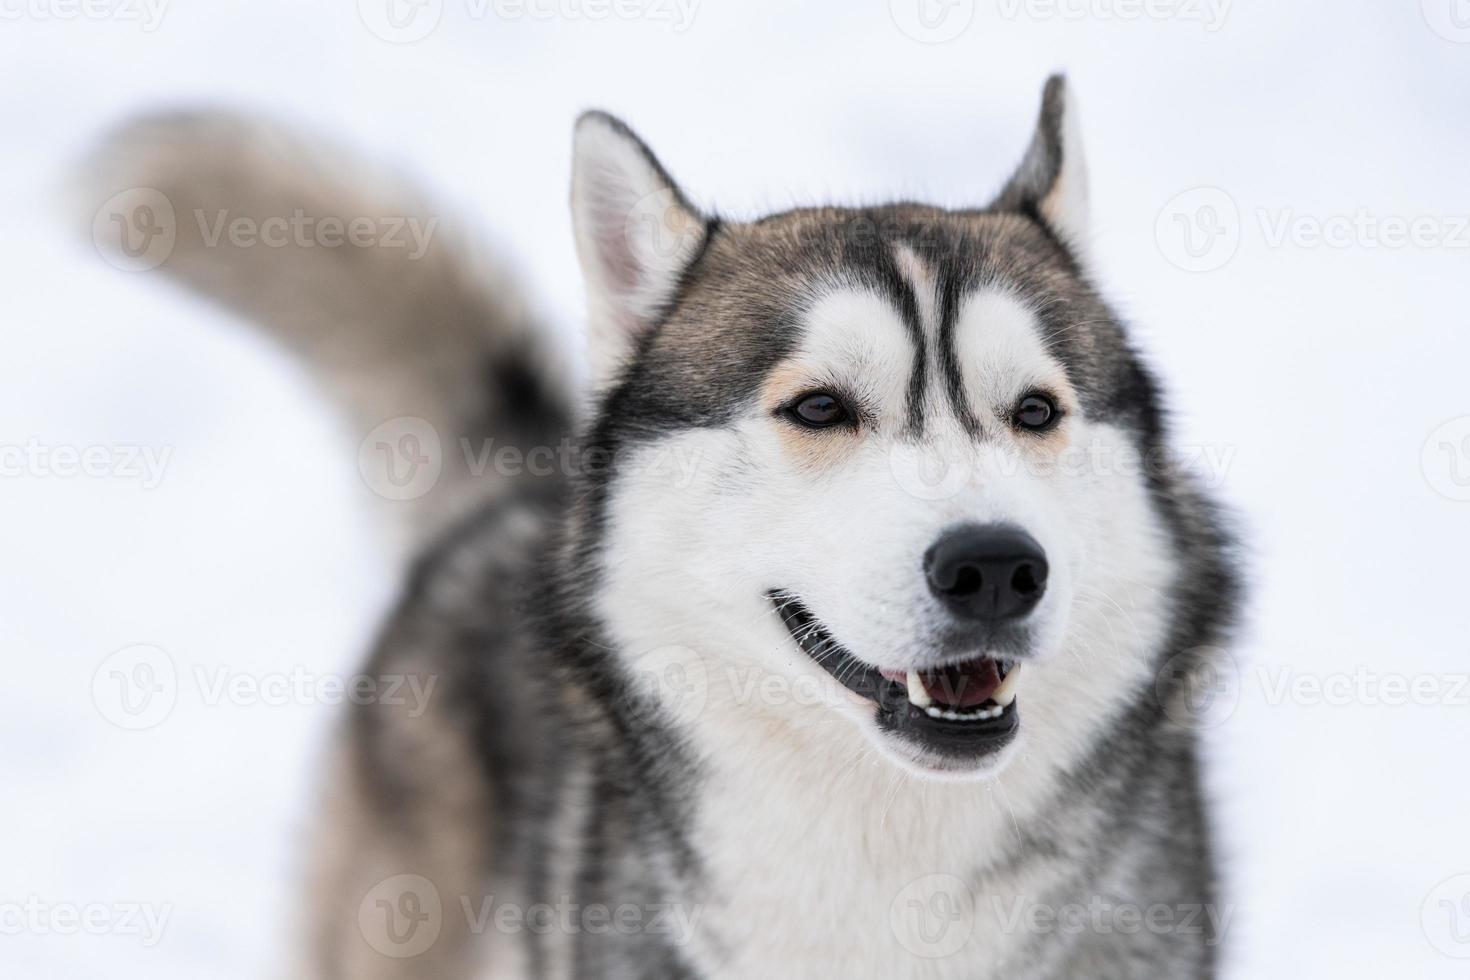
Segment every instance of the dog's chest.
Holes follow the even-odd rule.
[[[1028,902],[1055,884],[1057,869],[1039,860],[1016,858],[1017,831],[997,785],[950,786],[902,784],[867,786],[855,774],[846,786],[832,783],[811,794],[779,778],[766,783],[761,794],[718,793],[704,807],[699,838],[709,885],[685,954],[701,974],[713,977],[771,977],[882,976],[975,980],[998,975],[1031,938],[1025,927]]]

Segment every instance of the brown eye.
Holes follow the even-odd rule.
[[[792,405],[788,410],[789,416],[798,423],[810,428],[825,428],[849,422],[850,416],[843,403],[834,396],[824,392],[808,394]]]
[[[1017,407],[1015,415],[1016,424],[1022,428],[1034,431],[1044,431],[1054,423],[1058,416],[1057,408],[1052,400],[1044,395],[1032,393],[1023,398]]]

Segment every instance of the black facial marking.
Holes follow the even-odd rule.
[[[889,249],[885,248],[882,253],[885,260],[885,271],[891,275],[893,296],[906,327],[914,353],[913,367],[910,378],[907,399],[907,410],[909,429],[916,434],[922,431],[924,420],[924,394],[927,383],[927,344],[916,298],[911,283],[899,272]]]
[[[954,261],[948,259],[941,263],[939,275],[940,281],[938,349],[946,390],[955,414],[966,432],[972,436],[980,435],[979,423],[966,398],[961,368],[956,347],[956,327],[964,282]]]
[[[891,228],[881,215],[862,213],[850,220],[850,225],[837,234],[842,243],[841,262],[858,274],[859,280],[874,286],[891,302],[905,325],[914,354],[913,367],[909,380],[906,409],[909,429],[916,433],[923,430],[924,394],[927,383],[928,360],[924,329],[912,285],[899,269],[892,253],[894,241]]]

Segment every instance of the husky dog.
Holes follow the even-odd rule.
[[[1014,176],[987,207],[811,207],[740,222],[702,212],[624,123],[595,111],[576,123],[571,203],[589,310],[589,393],[575,397],[549,337],[486,255],[443,230],[419,255],[366,240],[267,247],[208,235],[216,217],[424,218],[433,212],[394,180],[267,124],[213,114],[158,117],[122,129],[98,156],[101,192],[143,188],[173,208],[175,239],[161,269],[266,326],[318,369],[363,432],[407,418],[438,435],[440,476],[431,490],[403,503],[419,548],[405,591],[371,659],[370,675],[416,678],[433,697],[412,708],[390,698],[351,709],[334,754],[325,818],[313,847],[309,975],[327,978],[571,977],[1197,978],[1213,976],[1226,915],[1217,901],[1189,700],[1229,627],[1237,593],[1221,518],[1169,456],[1157,385],[1087,274],[1087,187],[1074,103],[1059,76],[1047,82],[1036,132]]]

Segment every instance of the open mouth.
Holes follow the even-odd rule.
[[[845,687],[876,705],[879,728],[950,758],[977,758],[997,751],[1013,740],[1020,724],[1015,692],[1021,664],[984,655],[920,670],[899,670],[872,666],[850,654],[796,597],[783,591],[768,594],[797,645]]]

